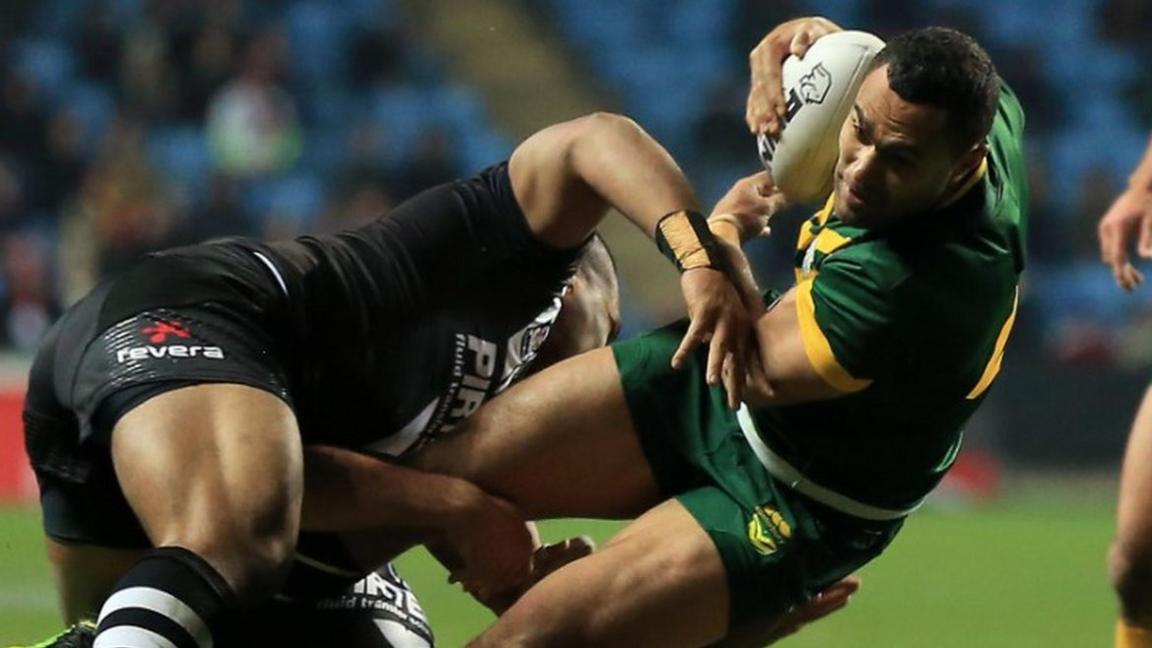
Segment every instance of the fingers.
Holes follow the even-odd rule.
[[[845,607],[849,601],[851,596],[858,591],[860,583],[859,579],[849,576],[816,595],[812,600],[790,611],[782,618],[771,636],[771,640],[775,641],[798,632],[804,626],[831,614]]]
[[[738,409],[743,395],[743,384],[744,380],[743,371],[735,371],[733,367],[739,363],[735,360],[736,354],[732,352],[725,353],[722,368],[722,381],[726,394],[727,406],[732,410]]]
[[[717,327],[710,342],[707,362],[706,379],[708,385],[713,386],[721,384],[723,372],[723,365],[729,352],[728,347],[729,332],[722,325]]]
[[[859,590],[860,580],[854,577],[848,577],[817,594],[809,604],[800,608],[799,620],[802,624],[811,622],[826,616],[845,607],[852,596]]]
[[[589,536],[580,536],[567,539],[557,543],[543,545],[534,552],[531,583],[535,584],[555,571],[576,560],[590,555],[595,549],[595,544]]]
[[[1120,287],[1126,291],[1131,291],[1141,284],[1144,278],[1143,274],[1138,270],[1129,262],[1126,260],[1123,262],[1113,266],[1113,273],[1115,281]]]
[[[791,40],[789,47],[790,54],[802,58],[809,48],[814,40],[814,36],[811,30],[806,29],[797,33]]]
[[[773,138],[778,138],[782,132],[785,115],[785,104],[779,67],[768,65],[763,73],[753,72],[753,79],[750,86],[745,118],[750,131],[754,135],[763,133]]]
[[[682,368],[689,355],[694,351],[696,347],[706,341],[704,332],[705,327],[701,317],[694,317],[691,321],[688,329],[672,359],[671,364],[673,368],[678,370]]]
[[[822,36],[840,29],[838,25],[824,18],[815,17],[792,20],[777,26],[750,53],[751,80],[746,113],[746,123],[753,134],[763,133],[778,138],[785,122],[786,106],[782,85],[782,68],[784,60],[791,54],[801,57],[807,52],[813,42]]]
[[[768,405],[774,395],[774,391],[765,374],[757,349],[753,347],[747,358],[746,369],[745,402],[754,407]]]
[[[774,29],[750,54],[751,81],[746,113],[746,123],[753,134],[765,133],[773,137],[778,137],[782,129],[785,113],[785,104],[782,85],[782,63],[788,54],[788,43]]]

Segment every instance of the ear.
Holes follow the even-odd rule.
[[[956,183],[963,182],[968,176],[976,171],[988,152],[986,141],[981,141],[962,154],[953,167],[951,182]]]

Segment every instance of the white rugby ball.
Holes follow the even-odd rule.
[[[873,59],[886,43],[872,34],[860,31],[841,31],[818,38],[801,59],[792,55],[783,63],[782,82],[786,106],[786,118],[783,130],[778,140],[762,134],[757,139],[760,157],[775,183],[792,203],[811,203],[825,200],[832,190],[833,172],[838,156],[838,137],[842,124],[850,112],[860,85],[870,70]]]

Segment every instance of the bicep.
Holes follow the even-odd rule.
[[[516,148],[509,161],[509,171],[514,194],[534,235],[543,242],[558,248],[569,248],[582,243],[607,211],[607,203],[575,172],[571,157],[572,146],[586,126],[586,117],[547,127],[530,136]]]

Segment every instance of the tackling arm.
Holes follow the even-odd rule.
[[[699,206],[691,186],[668,152],[632,120],[622,116],[606,113],[593,114],[545,128],[525,140],[511,156],[509,167],[514,192],[533,231],[541,241],[558,248],[571,248],[585,241],[606,214],[609,207],[615,207],[649,236],[654,236],[658,221],[667,214],[682,210],[699,211]]]
[[[510,158],[509,169],[514,192],[533,232],[545,244],[568,249],[585,241],[611,206],[616,208],[657,242],[682,271],[681,287],[692,323],[671,363],[680,368],[689,353],[702,343],[709,343],[706,379],[712,385],[724,384],[733,409],[742,397],[750,319],[747,309],[733,285],[724,250],[704,222],[690,184],[667,151],[632,120],[618,115],[597,113],[543,129],[523,142]]]
[[[353,451],[329,446],[309,446],[304,449],[306,484],[301,517],[301,529],[311,531],[337,532],[372,529],[416,540],[427,545],[465,587],[482,600],[518,589],[528,578],[536,540],[521,514],[509,503],[486,493],[466,480],[405,467]]]

